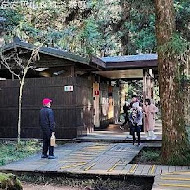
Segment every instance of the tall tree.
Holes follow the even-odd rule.
[[[156,18],[156,33],[158,48],[158,61],[159,77],[160,95],[161,101],[162,123],[163,128],[162,137],[162,159],[164,163],[168,162],[169,163],[177,164],[184,163],[184,161],[188,161],[187,158],[187,152],[189,149],[188,137],[185,126],[185,113],[184,104],[185,106],[184,97],[185,97],[183,88],[182,73],[181,65],[179,63],[179,54],[178,50],[182,48],[183,46],[180,47],[180,43],[176,44],[179,39],[175,34],[176,30],[175,19],[175,13],[173,4],[174,4],[173,0],[155,0]]]
[[[128,55],[129,53],[128,46],[129,48],[129,31],[127,27],[126,28],[125,23],[129,21],[130,15],[131,4],[127,1],[122,0],[120,1],[121,11],[121,31],[123,31],[121,37],[121,54],[124,55]]]
[[[22,112],[22,104],[23,90],[25,82],[26,74],[27,76],[28,71],[34,67],[34,63],[39,60],[39,53],[38,55],[39,48],[34,48],[36,49],[33,49],[30,57],[27,61],[26,59],[20,57],[20,55],[24,54],[29,53],[28,50],[25,52],[15,50],[15,51],[5,55],[3,51],[1,49],[0,56],[0,64],[2,64],[12,75],[18,79],[20,84],[19,88],[18,107],[18,119],[17,128],[18,132],[17,137],[18,144],[20,143],[21,131]],[[16,72],[15,70],[16,68]]]

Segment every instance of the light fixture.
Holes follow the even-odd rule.
[[[50,68],[37,68],[33,70],[40,72],[41,72]]]
[[[57,76],[64,73],[66,71],[64,70],[60,70],[60,71],[55,72],[52,74]]]

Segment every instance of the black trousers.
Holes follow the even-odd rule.
[[[134,125],[130,124],[130,126],[131,130],[130,130],[132,134],[133,138],[133,144],[134,144],[136,140],[135,133],[136,131],[138,139],[138,144],[140,144],[140,134],[142,126],[137,126],[136,124]]]
[[[129,122],[128,116],[129,115],[125,113],[125,122],[120,126],[123,126]]]
[[[43,155],[47,155],[49,149],[49,156],[54,156],[54,147],[52,146],[50,146],[50,142],[51,132],[47,131],[43,131]]]
[[[129,124],[129,129],[130,127],[129,121],[128,114],[126,114],[125,117],[125,122],[121,125],[122,127],[126,124]],[[130,128],[129,135],[132,135],[131,129]]]

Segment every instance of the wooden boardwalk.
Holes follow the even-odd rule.
[[[181,170],[174,171],[169,173],[165,173],[155,177],[155,181],[152,190],[185,190],[190,189],[190,168],[188,167],[181,167],[181,169],[179,168]]]
[[[129,164],[131,161],[139,152],[144,146],[154,146],[157,144],[143,144],[140,146],[134,146],[130,143],[102,143],[84,142],[82,143],[68,143],[55,149],[55,153],[58,158],[54,160],[45,159],[41,159],[41,154],[40,153],[26,159],[8,164],[4,166],[0,167],[0,171],[19,172],[41,172],[46,173],[51,172],[60,173],[85,174],[106,175],[141,176],[155,177],[155,182],[153,186],[153,190],[167,190],[176,188],[180,190],[183,189],[190,189],[190,167],[172,166],[151,165],[133,164]],[[160,146],[159,144],[156,146]]]
[[[46,172],[50,171],[57,172],[61,172],[84,173],[92,173],[99,174],[97,173],[105,174],[110,173],[115,170],[119,166],[124,168],[139,152],[143,146],[138,147],[131,144],[121,143],[90,143],[86,142],[84,143],[69,143],[59,147],[55,149],[55,153],[58,158],[54,160],[45,159],[41,159],[40,154],[38,154],[21,161],[11,163],[5,166],[0,167],[0,170],[17,171],[25,171]]]
[[[99,141],[106,142],[132,142],[132,138],[127,138],[127,137],[129,134],[129,132],[127,132],[128,129],[121,130],[120,127],[121,123],[119,124],[110,124],[108,128],[106,129],[101,130],[92,132],[87,135],[88,136],[83,136],[76,139],[82,142],[101,142]],[[160,122],[158,121],[156,122],[155,131],[155,135],[158,137],[154,140],[149,140],[148,142],[161,142],[162,138],[162,127]],[[147,142],[146,137],[145,132],[141,132],[141,141],[145,142],[146,140]]]

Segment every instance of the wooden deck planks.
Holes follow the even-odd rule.
[[[21,161],[11,163],[5,166],[0,167],[0,170],[25,171],[34,172],[34,171],[49,172],[70,172],[80,174],[87,174],[120,175],[155,176],[155,182],[152,190],[162,189],[160,190],[178,189],[176,190],[186,189],[190,188],[190,167],[186,166],[169,166],[155,165],[133,164],[129,164],[132,159],[139,153],[143,146],[139,147],[124,143],[114,143],[110,144],[98,143],[84,143],[76,144],[68,143],[61,147],[56,148],[55,152],[58,157],[56,160],[41,159],[40,154],[33,156]]]

